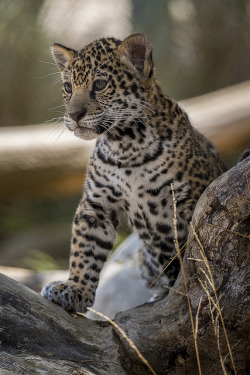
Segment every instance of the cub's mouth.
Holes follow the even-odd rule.
[[[83,127],[77,126],[75,130],[74,131],[75,136],[76,136],[82,139],[89,140],[97,138],[98,135],[95,129],[92,129],[87,127]]]
[[[64,122],[65,124],[69,130],[74,132],[75,136],[76,136],[82,139],[89,140],[97,138],[99,135],[103,133],[106,129],[102,124],[96,121],[83,121],[83,120],[78,123],[66,116],[64,116]]]

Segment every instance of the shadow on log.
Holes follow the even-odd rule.
[[[247,368],[249,325],[247,314],[249,299],[247,292],[247,277],[249,272],[247,257],[250,247],[249,235],[250,221],[250,156],[248,158],[221,176],[210,185],[203,194],[195,210],[192,222],[209,264],[208,268],[202,256],[203,250],[191,229],[183,263],[188,286],[193,318],[196,324],[197,341],[202,375],[226,374],[247,374]],[[1,275],[0,308],[1,323],[0,332],[1,351],[0,356],[0,374],[7,374],[102,374],[147,374],[151,373],[127,342],[109,323],[93,321],[74,315],[70,315],[34,292],[6,277]],[[189,312],[183,278],[180,273],[173,290],[163,299],[117,314],[115,321],[124,330],[153,368],[156,374],[181,375],[199,373]],[[217,295],[233,359],[233,365],[229,352],[218,310]],[[211,283],[216,287],[216,296],[213,290]]]

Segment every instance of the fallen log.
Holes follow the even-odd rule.
[[[155,373],[159,375],[168,374],[173,375],[196,374],[210,375],[215,374],[234,374],[243,375],[248,373],[247,363],[248,353],[247,346],[250,329],[247,317],[249,298],[247,290],[247,279],[249,268],[247,261],[250,248],[250,186],[250,157],[240,163],[217,179],[206,189],[198,203],[192,220],[194,232],[191,227],[183,262],[184,274],[180,273],[174,287],[166,297],[153,303],[149,303],[117,314],[115,320],[133,342],[147,360],[154,372],[150,370],[120,332],[108,323],[92,321],[84,317],[69,314],[60,307],[53,304],[29,289],[1,274],[0,307],[1,326],[0,331],[1,352],[0,357],[0,374],[7,374],[88,374],[126,374],[135,375]],[[189,306],[193,318],[194,326],[192,330]],[[199,358],[200,370],[198,370],[197,354]],[[189,307],[186,293],[188,287]]]

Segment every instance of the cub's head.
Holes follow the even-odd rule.
[[[66,103],[66,109],[64,120],[67,127],[74,132],[76,136],[85,139],[92,139],[98,137],[101,133],[108,132],[112,134],[121,129],[126,124],[133,123],[133,119],[145,118],[149,110],[146,100],[146,93],[150,86],[150,82],[154,79],[154,71],[152,59],[152,45],[148,38],[141,34],[134,34],[122,41],[112,38],[105,38],[95,41],[79,51],[68,48],[58,44],[53,44],[52,51],[55,60],[60,70],[63,82],[62,90],[64,99]]]

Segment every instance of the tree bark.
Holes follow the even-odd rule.
[[[217,179],[206,189],[197,205],[192,220],[196,236],[191,228],[183,262],[185,277],[180,273],[174,287],[166,297],[153,303],[148,303],[116,315],[115,322],[121,327],[147,360],[157,374],[171,375],[198,374],[197,359],[185,287],[186,279],[194,323],[198,322],[197,341],[202,375],[233,374],[243,375],[248,373],[247,362],[248,352],[249,322],[247,318],[249,298],[247,291],[247,279],[249,268],[247,263],[250,246],[249,230],[250,226],[250,157],[240,163]],[[1,276],[0,305],[1,326],[0,337],[2,351],[0,355],[0,374],[7,374],[103,374],[151,374],[150,370],[142,361],[121,334],[108,323],[93,321],[74,315],[70,315],[61,308],[49,302],[44,298],[5,276]],[[213,303],[217,295],[236,371],[234,371],[223,329],[222,321]],[[215,284],[216,295],[210,284]],[[204,260],[208,260],[209,268]],[[206,258],[202,256],[204,250]]]

